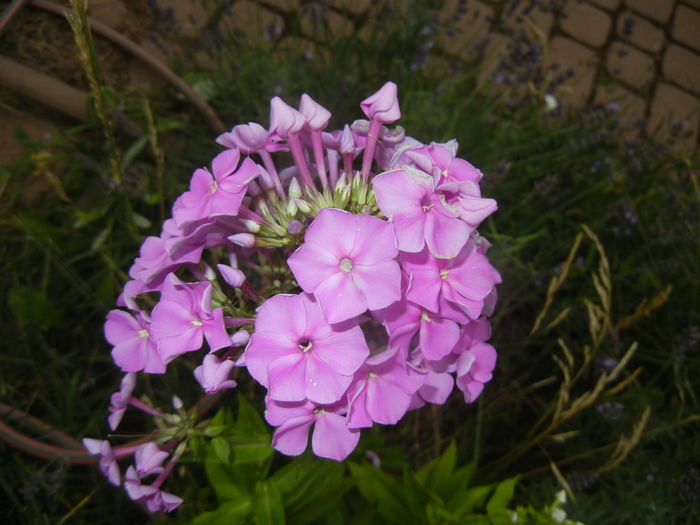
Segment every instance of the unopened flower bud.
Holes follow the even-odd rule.
[[[397,95],[397,87],[395,83],[391,82],[387,82],[379,91],[362,101],[360,105],[363,112],[370,120],[375,120],[384,124],[396,122],[401,116]]]
[[[305,116],[287,104],[279,97],[275,97],[271,100],[270,113],[270,131],[277,134],[280,138],[286,138],[301,131],[306,121]]]
[[[260,224],[257,222],[249,219],[245,219],[242,221],[248,231],[252,233],[257,233],[260,229]]]
[[[300,106],[300,111],[305,118],[307,128],[314,131],[324,129],[327,125],[331,115],[330,111],[318,104],[307,94],[302,94]]]
[[[255,236],[249,233],[238,233],[228,237],[228,240],[237,245],[246,248],[250,248],[255,246]]]
[[[226,283],[235,288],[240,287],[245,280],[245,274],[238,269],[227,265],[221,264],[217,264],[218,269]]]
[[[231,337],[232,345],[235,346],[243,346],[249,342],[250,336],[249,332],[244,329],[241,329],[233,334]]]
[[[302,229],[302,225],[300,221],[295,219],[295,220],[290,221],[287,226],[287,230],[289,234],[294,235],[296,235],[300,233]]]

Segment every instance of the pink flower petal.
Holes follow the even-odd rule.
[[[367,306],[370,310],[376,310],[384,308],[401,299],[401,271],[397,262],[392,260],[367,265],[363,264],[358,264],[353,267],[351,274],[356,287],[365,298]]]
[[[367,305],[366,300],[358,290],[350,275],[341,271],[328,278],[315,289],[314,294],[318,300],[326,320],[331,324],[341,322],[353,318],[367,310]]]
[[[325,411],[316,415],[316,422],[312,436],[312,449],[317,456],[341,461],[347,457],[355,448],[359,442],[360,434],[359,430],[352,430],[348,428],[344,417],[334,413]]]

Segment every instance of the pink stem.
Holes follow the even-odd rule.
[[[377,120],[371,120],[364,152],[361,171],[363,180],[366,182],[369,174],[375,151],[378,134],[382,124]]]
[[[280,198],[284,200],[286,196],[284,191],[273,161],[271,155],[267,150],[263,149],[258,152],[263,161],[264,164],[267,171],[271,177],[273,183]]]
[[[301,180],[305,186],[313,190],[316,189],[313,182],[308,166],[305,159],[299,137],[295,134],[291,134],[287,139],[295,163],[299,170]]]
[[[323,191],[328,186],[323,151],[321,135],[321,130],[315,130],[311,132],[312,146],[318,174],[320,179]]]
[[[333,189],[337,181],[338,175],[338,152],[332,149],[328,149],[327,154],[328,163],[330,179],[330,185]]]
[[[343,169],[347,179],[349,180],[352,175],[352,171],[353,153],[343,153]]]
[[[164,414],[154,408],[149,406],[137,399],[132,397],[129,401],[130,405],[141,410],[146,413],[147,413],[156,417],[163,417]]]

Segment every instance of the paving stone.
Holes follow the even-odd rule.
[[[655,53],[661,51],[665,37],[664,32],[652,23],[630,11],[626,11],[617,16],[617,34],[622,38],[645,50]]]
[[[574,68],[574,75],[555,96],[567,107],[578,108],[585,106],[592,90],[597,63],[596,54],[584,46],[568,38],[561,36],[556,36],[550,41],[550,45],[547,65],[559,64],[559,71],[564,71],[568,68]]]
[[[122,1],[118,0],[93,0],[89,3],[88,16],[99,22],[113,28],[122,28],[128,14],[128,10]]]
[[[354,14],[360,14],[366,12],[373,4],[375,0],[333,0],[332,4],[337,7],[344,10]]]
[[[626,122],[635,122],[645,118],[646,104],[643,98],[636,95],[631,91],[617,84],[611,84],[606,86],[599,85],[596,89],[594,101],[594,104],[608,104],[613,103],[618,104],[620,109],[616,113],[620,119]]]
[[[230,16],[232,26],[235,30],[240,31],[247,35],[255,37],[260,37],[267,40],[273,40],[284,31],[284,20],[280,15],[257,4],[251,1],[241,1],[234,4],[232,8],[232,12]]]
[[[676,8],[673,25],[672,36],[674,39],[686,44],[696,50],[700,51],[700,11],[680,5]]]
[[[324,34],[327,29],[332,34],[339,36],[347,36],[353,32],[354,25],[350,19],[332,10],[315,7],[316,11],[307,11],[301,17],[301,30],[304,35],[312,35],[316,33]],[[311,4],[308,8],[315,9]]]
[[[680,46],[674,45],[670,45],[666,50],[663,62],[663,73],[671,80],[679,85],[700,94],[700,55]]]
[[[612,44],[608,50],[606,60],[606,66],[611,75],[621,81],[630,86],[643,91],[647,89],[654,80],[655,70],[654,62],[652,57],[627,44],[617,41]]]
[[[258,3],[262,6],[271,6],[282,11],[292,11],[299,8],[300,4],[300,0],[260,0]]]
[[[440,36],[439,42],[442,47],[449,52],[462,54],[464,56],[474,56],[474,46],[479,46],[491,31],[493,16],[493,9],[486,4],[476,1],[471,1],[466,4],[467,10],[463,13],[457,13],[458,0],[447,0],[440,11],[439,18],[442,27],[449,27],[448,31],[443,31]]]
[[[674,0],[625,0],[626,5],[633,10],[658,22],[664,24],[669,20],[675,3]]]
[[[590,0],[592,3],[611,11],[614,11],[620,4],[621,0]]]
[[[525,29],[529,26],[525,21],[525,17],[546,36],[548,36],[554,21],[554,16],[550,10],[545,10],[542,4],[531,1],[519,1],[515,0],[501,12],[501,22],[505,28],[513,30]]]
[[[612,23],[611,17],[604,11],[586,3],[581,3],[577,0],[569,0],[565,5],[560,22],[562,30],[570,35],[583,42],[595,47],[599,47],[604,44],[610,31]]]
[[[667,139],[670,135],[670,124],[674,121],[683,121],[687,123],[690,136],[678,141],[674,148],[677,151],[692,153],[696,148],[698,133],[698,128],[700,124],[700,99],[693,96],[669,84],[660,82],[657,87],[651,106],[650,117],[646,127],[647,134],[662,141]]]
[[[201,2],[194,2],[190,0],[158,0],[157,4],[161,10],[165,11],[171,8],[174,16],[174,26],[181,36],[189,38],[193,38],[198,37],[208,20],[208,14]]]

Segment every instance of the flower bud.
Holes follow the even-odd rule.
[[[387,82],[379,91],[362,101],[360,105],[363,112],[370,120],[375,120],[384,124],[396,122],[401,116],[397,95],[397,87],[395,83],[391,82]]]
[[[217,264],[218,269],[226,283],[235,288],[240,287],[245,280],[245,274],[238,269],[227,265],[221,264]]]
[[[269,132],[259,124],[250,122],[252,123],[238,125],[233,128],[231,132],[225,133],[216,138],[216,142],[228,148],[238,148],[242,154],[250,154],[264,149],[268,140]]]
[[[302,94],[300,106],[300,111],[306,120],[306,127],[311,130],[321,130],[325,128],[330,120],[331,114],[328,110],[316,102],[307,94]]]
[[[237,245],[246,248],[250,248],[254,247],[255,243],[255,236],[249,233],[239,233],[227,237],[228,240]]]
[[[280,97],[275,97],[271,100],[270,119],[270,131],[277,134],[280,138],[286,138],[301,131],[306,121],[305,116],[287,104]]]

